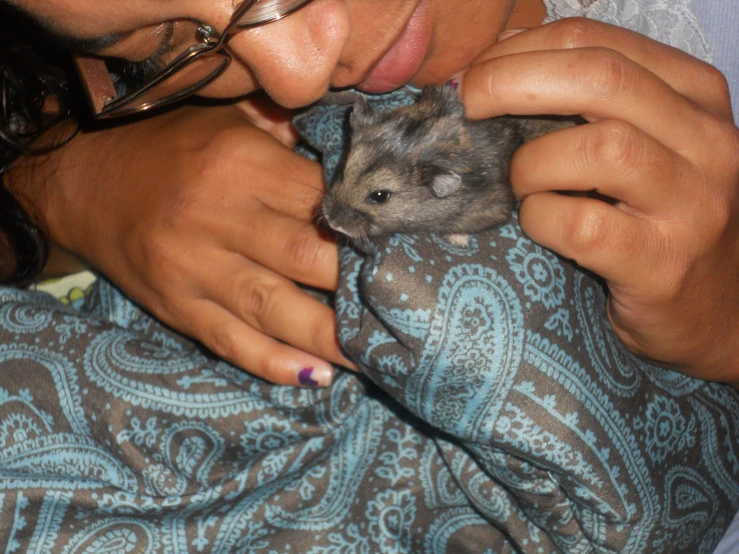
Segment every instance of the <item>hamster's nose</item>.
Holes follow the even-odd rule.
[[[324,195],[322,202],[321,209],[322,219],[326,221],[330,227],[334,211],[335,203],[334,197],[329,193]]]
[[[365,218],[365,214],[353,208],[335,200],[332,195],[325,195],[323,202],[323,210],[326,223],[335,231],[348,236],[353,236],[360,227]]]
[[[341,215],[341,210],[337,208],[337,203],[333,195],[328,193],[323,197],[322,208],[323,219],[328,226],[335,231],[342,233],[344,232],[340,225],[337,224],[337,217]]]

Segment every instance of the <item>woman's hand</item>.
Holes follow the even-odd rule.
[[[727,83],[716,69],[682,52],[626,30],[593,21],[578,19],[561,21],[511,36],[488,49],[464,75],[461,92],[469,117],[478,118],[510,114],[580,114],[590,123],[541,137],[523,146],[513,157],[511,178],[516,194],[523,199],[519,219],[524,230],[534,240],[606,278],[610,291],[608,316],[617,335],[633,352],[665,362],[696,376],[739,384],[739,131],[733,121]],[[616,200],[613,204],[591,198],[558,195],[557,190],[593,190]]]
[[[337,285],[337,251],[334,243],[319,232],[312,220],[323,193],[321,166],[291,152],[289,120],[252,103],[233,106],[206,108],[183,108],[143,121],[100,132],[81,134],[43,165],[54,168],[42,189],[31,196],[53,240],[95,266],[164,323],[198,340],[221,357],[272,382],[291,385],[328,386],[333,374],[329,361],[347,365],[338,348],[333,311],[301,290],[293,281],[332,291]],[[42,175],[37,166],[29,175],[36,179]]]

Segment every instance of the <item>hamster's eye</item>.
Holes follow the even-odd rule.
[[[372,192],[367,196],[366,201],[373,204],[383,204],[387,202],[391,195],[391,192],[387,190],[377,190]]]

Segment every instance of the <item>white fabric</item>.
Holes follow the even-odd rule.
[[[713,63],[726,77],[732,92],[732,104],[735,122],[739,120],[739,36],[739,0],[693,0],[691,7],[705,30],[705,34],[710,40],[714,49]]]
[[[713,58],[713,49],[706,39],[699,23],[689,7],[690,0],[623,0],[619,2],[612,0],[544,0],[551,21],[567,17],[585,17],[620,26],[640,33],[659,41],[681,49],[702,60],[710,63]]]
[[[681,49],[700,59],[716,66],[727,78],[732,94],[732,106],[735,120],[739,121],[739,43],[739,0],[544,0],[549,15],[548,20],[554,20],[566,17],[585,17],[621,26],[648,36],[659,41]]]
[[[714,552],[714,554],[735,554],[739,553],[739,514],[737,514],[721,541]]]

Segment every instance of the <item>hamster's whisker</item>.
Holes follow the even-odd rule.
[[[361,245],[361,249],[364,251],[368,251],[370,248],[371,242],[368,236],[364,234],[359,234],[356,238],[360,245]]]
[[[330,225],[328,221],[328,217],[324,208],[321,204],[315,210],[313,218],[315,222],[319,227],[329,231],[334,232]]]

